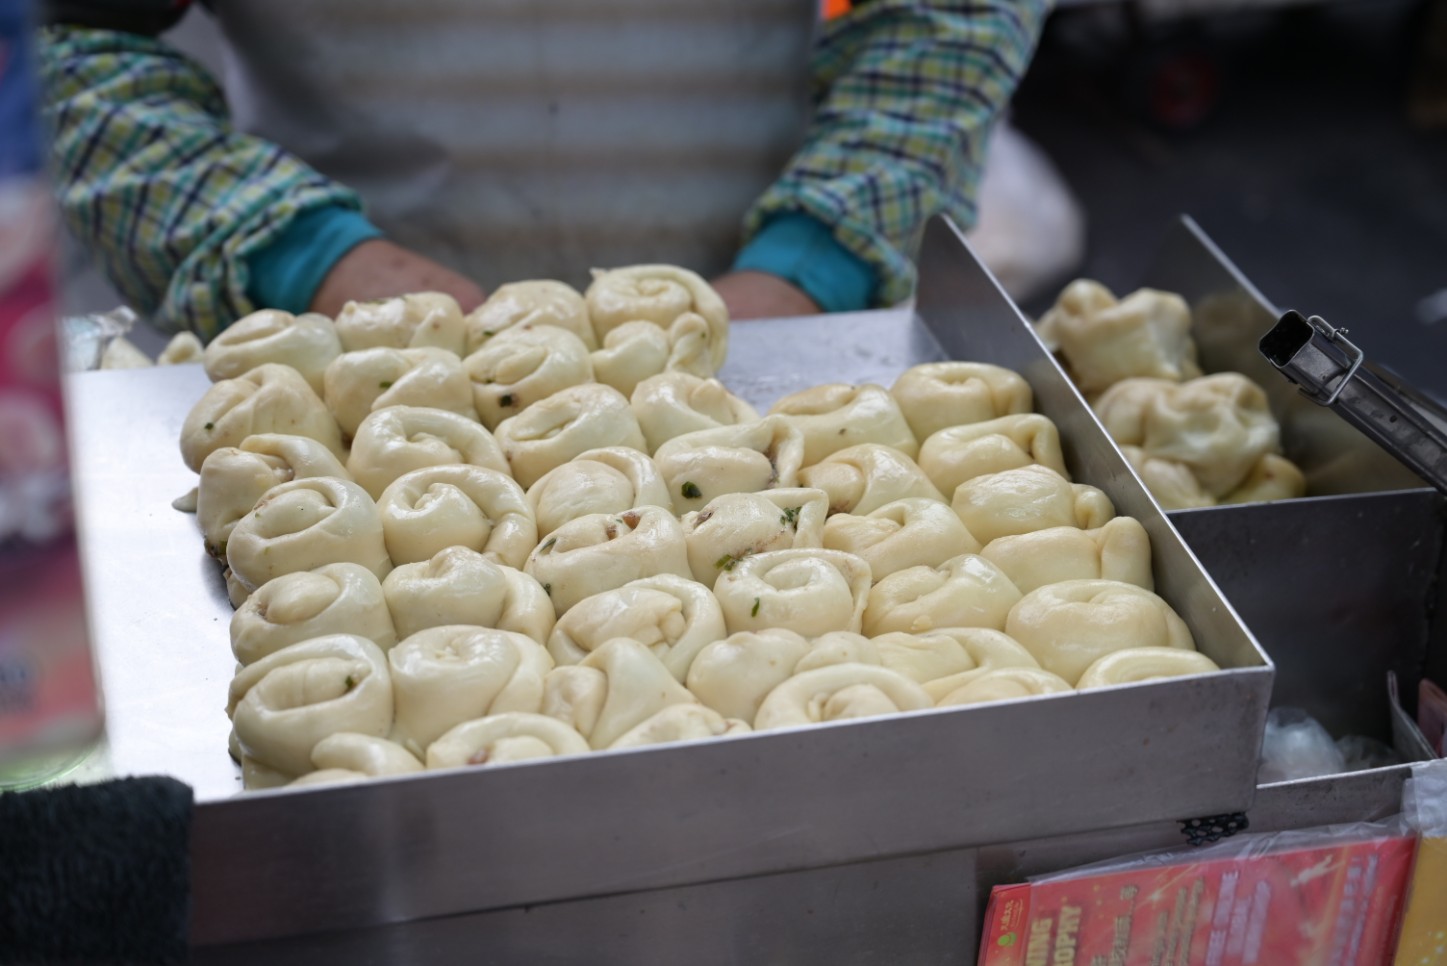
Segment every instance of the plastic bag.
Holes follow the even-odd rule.
[[[989,140],[983,174],[978,192],[978,220],[967,236],[976,253],[1014,299],[1022,302],[1045,293],[1069,278],[1084,260],[1086,245],[1085,211],[1047,154],[1004,120],[999,121]]]
[[[62,321],[62,331],[65,342],[65,369],[71,372],[99,369],[104,356],[115,340],[124,338],[136,325],[138,317],[134,311],[127,307],[119,307],[107,312],[65,317]]]
[[[1346,770],[1346,760],[1342,751],[1324,727],[1304,711],[1293,707],[1273,708],[1267,716],[1258,775],[1258,785],[1339,773]]]
[[[63,321],[66,369],[71,372],[101,369],[141,368],[202,361],[204,347],[198,338],[190,332],[177,333],[154,360],[130,341],[128,336],[140,319],[131,308],[122,306],[108,312],[66,317]]]
[[[1343,769],[1348,772],[1365,770],[1401,764],[1403,759],[1392,747],[1378,740],[1363,735],[1349,735],[1338,739],[1336,745],[1344,760]]]

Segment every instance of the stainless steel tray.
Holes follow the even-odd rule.
[[[1185,843],[1175,822],[1159,822],[1132,827],[905,856],[584,899],[199,949],[190,957],[194,966],[248,966],[262,961],[275,966],[308,966],[320,962],[425,963],[429,966],[471,966],[479,962],[525,966],[677,966],[731,966],[784,963],[801,966],[969,966],[975,963],[981,919],[992,886],[1143,851],[1180,847]],[[1329,790],[1281,785],[1260,789],[1252,815],[1252,830],[1268,831],[1381,819],[1397,812],[1402,782],[1362,774],[1348,787]]]
[[[97,646],[109,702],[110,742],[91,774],[170,773],[192,784],[199,796],[193,834],[193,942],[199,945],[304,935],[564,900],[652,890],[1241,809],[1248,806],[1273,667],[1192,554],[1138,483],[1054,362],[951,225],[939,220],[926,234],[916,315],[880,313],[737,324],[726,379],[759,405],[804,385],[830,380],[888,382],[908,364],[949,355],[1011,366],[1032,383],[1039,410],[1060,424],[1072,473],[1108,492],[1121,513],[1139,517],[1153,539],[1158,590],[1186,618],[1202,650],[1228,670],[1215,675],[998,704],[479,771],[431,774],[352,786],[232,795],[238,784],[225,750],[224,692],[233,668],[227,641],[228,609],[214,563],[204,557],[193,519],[171,510],[169,500],[193,485],[175,447],[182,418],[206,385],[198,368],[84,374],[71,379],[80,503]]]
[[[1168,515],[1278,666],[1271,704],[1305,708],[1335,735],[1362,734],[1393,742],[1386,678],[1392,672],[1402,681],[1408,708],[1414,708],[1415,685],[1430,668],[1441,681],[1447,674],[1447,647],[1441,596],[1447,564],[1447,500],[1389,453],[1334,412],[1308,399],[1260,354],[1259,339],[1277,323],[1281,313],[1188,217],[1169,231],[1156,261],[1143,278],[1144,285],[1181,293],[1192,306],[1204,371],[1241,371],[1265,387],[1282,424],[1283,448],[1304,469],[1310,495],[1296,500],[1173,511]],[[1361,801],[1379,788],[1399,788],[1410,766],[1284,782],[1307,801]]]

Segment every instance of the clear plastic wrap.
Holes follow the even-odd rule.
[[[107,312],[64,317],[62,323],[65,367],[68,372],[100,369],[107,350],[115,340],[126,337],[138,322],[138,316],[130,308],[122,306]]]
[[[1264,733],[1257,784],[1268,784],[1396,765],[1402,762],[1402,756],[1389,745],[1368,736],[1347,735],[1334,739],[1324,726],[1302,709],[1293,707],[1277,707],[1269,712]]]
[[[1281,707],[1272,709],[1268,715],[1264,733],[1258,783],[1267,784],[1339,773],[1346,770],[1345,759],[1327,729],[1300,708]]]

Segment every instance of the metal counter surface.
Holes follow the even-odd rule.
[[[181,461],[179,445],[181,422],[210,383],[200,365],[90,372],[70,376],[67,386],[81,543],[91,627],[107,713],[106,741],[79,770],[78,779],[157,774],[175,775],[193,786],[198,801],[228,796],[241,789],[239,770],[224,751],[230,727],[225,708],[227,688],[236,665],[229,646],[229,605],[218,564],[204,552],[195,515],[174,510],[170,501],[194,488],[197,477]]]
[[[169,773],[194,785],[199,804],[193,829],[193,943],[215,945],[377,926],[548,902],[639,892],[1242,809],[1254,794],[1255,757],[1274,669],[1013,306],[949,224],[936,221],[925,238],[917,311],[736,323],[725,381],[757,406],[789,391],[829,381],[891,381],[906,365],[944,356],[996,363],[1020,370],[1035,391],[1037,409],[1060,424],[1070,471],[1107,492],[1120,511],[1140,518],[1153,539],[1158,590],[1189,623],[1202,650],[1228,669],[1220,674],[647,749],[325,787],[237,795],[236,769],[226,754],[225,691],[233,669],[219,567],[204,555],[195,521],[168,504],[195,483],[177,448],[180,424],[206,384],[199,367],[85,374],[71,378],[83,533],[97,644],[111,720],[109,747],[92,774]]]

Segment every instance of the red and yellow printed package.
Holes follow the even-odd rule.
[[[87,630],[80,561],[74,529],[56,322],[56,295],[52,271],[56,240],[51,198],[41,170],[32,55],[33,34],[22,4],[0,8],[0,788],[32,785],[59,772],[99,736],[103,722]]]
[[[1025,884],[996,887],[991,896],[979,960],[981,966],[1301,966],[1372,966],[1391,963],[1416,847],[1416,836],[1379,830],[1368,837],[1357,831],[1250,836],[1192,852],[1153,856],[1126,864],[1088,869]]]
[[[1405,784],[1403,795],[1403,816],[1420,837],[1417,856],[1406,904],[1406,910],[1396,954],[1395,966],[1447,966],[1447,759],[1414,765],[1412,777]]]

